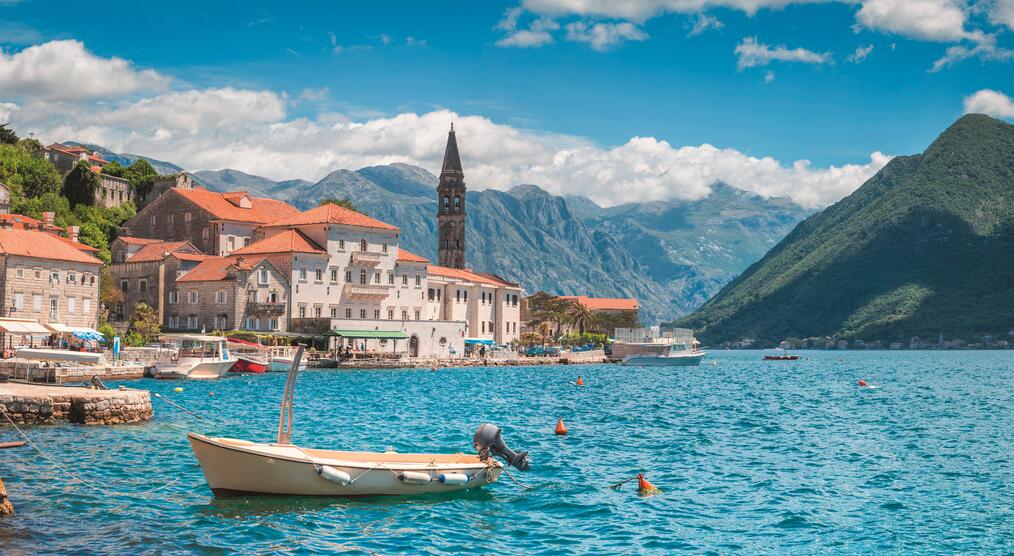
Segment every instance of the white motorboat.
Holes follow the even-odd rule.
[[[472,440],[478,454],[403,454],[395,452],[353,452],[302,448],[291,443],[292,423],[292,399],[303,348],[299,348],[289,371],[280,413],[277,443],[258,443],[228,438],[216,438],[190,432],[188,439],[209,486],[216,496],[270,495],[330,496],[410,495],[478,488],[497,481],[506,466],[493,458],[494,454],[523,471],[529,467],[527,452],[516,453],[507,448],[501,437],[500,429],[490,424],[481,425]]]
[[[289,346],[265,346],[268,356],[268,365],[267,372],[289,372],[295,357],[296,348]],[[299,370],[304,370],[306,367],[305,363],[300,362]]]
[[[155,365],[153,377],[163,379],[212,379],[224,376],[236,362],[236,358],[231,355],[226,345],[226,339],[222,337],[193,334],[165,334],[159,337],[163,342],[159,358]]]
[[[705,356],[706,352],[697,351],[696,348],[687,348],[685,344],[666,344],[659,353],[633,354],[625,356],[620,363],[625,366],[698,366]]]

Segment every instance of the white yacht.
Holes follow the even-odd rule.
[[[159,337],[162,342],[161,352],[153,373],[155,378],[166,379],[211,379],[225,376],[236,362],[236,358],[231,355],[226,345],[226,337],[210,336],[195,334],[164,334]]]

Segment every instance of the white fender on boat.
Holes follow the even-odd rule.
[[[352,482],[351,476],[345,472],[326,465],[315,465],[315,470],[317,471],[318,475],[327,480],[333,482],[342,486],[346,486]]]
[[[463,485],[469,482],[469,477],[463,473],[448,473],[446,474],[441,474],[437,477],[441,483],[452,485]]]
[[[403,482],[409,484],[427,484],[431,482],[432,478],[428,473],[406,471],[398,474],[398,478]]]

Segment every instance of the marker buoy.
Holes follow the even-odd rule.
[[[858,385],[861,387],[867,387],[868,385],[866,381],[861,379],[858,381]]]
[[[584,384],[583,378],[579,375],[576,382],[576,385],[581,386],[585,385]]]
[[[638,484],[638,494],[642,496],[649,496],[662,493],[662,491],[646,479],[643,474],[637,474]]]
[[[568,435],[568,430],[563,421],[562,418],[558,418],[558,422],[555,429],[555,434],[560,435]]]
[[[174,392],[178,393],[183,392],[183,388],[181,387],[176,387],[174,390]]]

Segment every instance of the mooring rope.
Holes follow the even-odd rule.
[[[507,475],[515,484],[527,490],[533,490],[534,487],[527,485],[523,484],[513,477],[508,470],[506,465],[501,467],[503,473]]]
[[[62,465],[50,456],[31,439],[12,419],[8,413],[5,406],[0,403],[0,412],[14,428],[26,441],[29,445],[33,448],[45,459],[60,471],[74,479],[83,485],[96,491],[109,495],[132,496],[145,496],[157,491],[168,487],[178,482],[181,478],[176,478],[169,482],[158,487],[138,493],[111,491],[87,481],[68,470]]]

